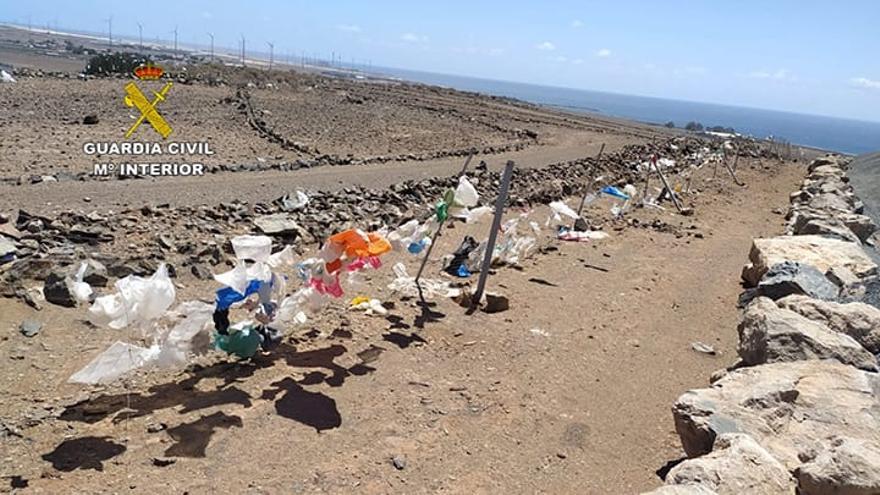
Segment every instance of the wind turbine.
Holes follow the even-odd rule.
[[[270,54],[268,70],[271,71],[273,62],[274,50],[274,43],[272,42],[266,42],[270,49]]]

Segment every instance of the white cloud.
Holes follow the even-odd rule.
[[[756,79],[774,80],[778,81],[789,80],[793,80],[796,78],[786,69],[777,69],[779,70],[772,71],[762,70],[754,71],[748,74],[748,77]]]
[[[596,52],[596,56],[603,58],[606,58],[611,56],[611,50],[606,48],[602,48]]]
[[[203,11],[202,13],[201,11],[201,16],[206,19],[210,19],[214,16],[213,15],[211,12],[207,11]]]
[[[575,58],[577,59],[572,60],[572,64],[576,65],[580,65],[583,64],[584,60],[580,58]]]
[[[535,46],[539,50],[548,51],[552,51],[556,49],[555,45],[549,41],[545,41]]]
[[[360,26],[351,24],[339,24],[334,27],[339,31],[355,33],[360,33],[362,30]]]
[[[855,86],[862,89],[875,90],[880,90],[880,80],[874,80],[864,77],[851,78],[850,83]]]
[[[578,19],[576,19],[571,22],[571,27],[575,29],[578,29],[584,26],[584,22]]]
[[[415,33],[408,32],[401,35],[401,40],[411,43],[427,43],[428,37],[424,35],[415,34]]]
[[[568,60],[567,57],[560,55],[558,56],[552,57],[550,60],[555,62],[562,63],[566,62]]]

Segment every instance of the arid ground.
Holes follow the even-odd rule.
[[[742,156],[736,171],[746,186],[736,186],[723,169],[690,169],[691,184],[682,198],[695,213],[683,217],[666,201],[663,209],[637,208],[614,220],[609,210],[615,201],[604,196],[588,206],[586,218],[611,236],[603,240],[572,244],[557,240],[545,204],[512,205],[507,217],[526,213],[542,227],[536,250],[518,266],[494,269],[488,287],[510,298],[509,311],[469,315],[451,299],[435,299],[429,308],[387,290],[393,263],[403,261],[413,273],[419,258],[396,252],[356,290],[391,304],[388,317],[370,316],[348,309],[350,294],[290,333],[278,349],[242,363],[219,352],[199,358],[184,371],[136,373],[108,386],[88,387],[67,383],[68,377],[114,341],[133,338],[125,332],[88,325],[85,307],[65,308],[36,299],[38,310],[20,297],[0,298],[0,490],[47,493],[637,493],[661,485],[658,470],[684,456],[673,428],[669,405],[685,390],[705,385],[707,375],[733,361],[740,270],[752,238],[782,233],[784,207],[805,172],[800,163]],[[331,78],[318,74],[193,66],[186,82],[176,83],[161,110],[174,128],[175,141],[208,141],[216,153],[203,161],[213,170],[205,176],[123,180],[86,178],[96,158],[82,154],[84,141],[119,141],[133,118],[122,102],[124,78],[64,79],[46,73],[0,86],[0,210],[12,224],[20,209],[49,221],[62,213],[114,219],[110,245],[75,244],[73,257],[99,250],[124,258],[162,243],[222,243],[233,235],[251,231],[261,205],[298,189],[342,193],[357,186],[380,192],[401,183],[455,175],[472,148],[492,172],[514,159],[519,169],[551,169],[559,181],[587,181],[565,174],[565,164],[593,157],[604,143],[607,167],[618,167],[622,177],[633,177],[634,146],[666,141],[681,135],[648,125],[554,111],[519,102],[397,82]],[[474,224],[456,223],[444,230],[425,273],[442,280],[440,257],[455,250],[466,233],[485,239],[490,218]],[[178,300],[212,298],[217,282],[200,279],[183,264],[177,270]],[[210,226],[186,212],[228,210],[228,203],[245,203],[250,215]],[[7,42],[0,51],[0,62],[39,68],[44,56]],[[25,232],[33,257],[47,256],[67,245],[40,232]],[[358,206],[357,192],[351,192],[348,226],[374,221],[379,213]],[[18,329],[24,320],[38,320],[43,328],[28,338]],[[692,342],[711,344],[717,355],[695,352]],[[210,271],[223,271],[230,256],[225,252]],[[320,239],[298,245],[306,257]],[[158,135],[143,127],[139,140],[149,141]],[[41,288],[40,281],[24,279],[24,289]],[[302,215],[327,215],[316,205]],[[97,115],[97,124],[83,124],[86,115]]]

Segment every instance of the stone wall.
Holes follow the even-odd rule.
[[[880,375],[877,371],[880,348],[880,283],[876,255],[877,226],[863,212],[863,204],[853,192],[846,176],[848,159],[830,155],[814,160],[800,189],[792,194],[785,236],[755,240],[742,276],[748,288],[740,299],[744,312],[739,327],[738,362],[713,374],[708,388],[691,390],[680,396],[673,406],[674,423],[688,458],[671,469],[656,494],[880,494]]]

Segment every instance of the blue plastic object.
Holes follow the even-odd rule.
[[[219,310],[227,309],[234,303],[244,300],[250,295],[258,292],[264,282],[257,280],[251,280],[245,290],[244,294],[239,293],[230,287],[225,287],[217,291],[215,296],[216,308]]]
[[[628,195],[613,186],[605,186],[601,191],[602,193],[621,199],[625,200],[629,200],[630,198]]]

